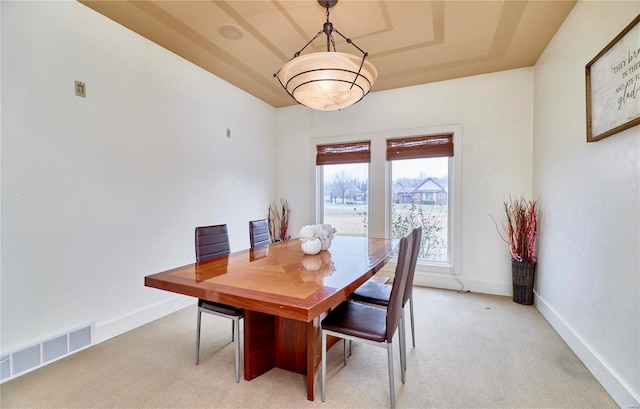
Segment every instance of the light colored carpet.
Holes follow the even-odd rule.
[[[230,324],[227,320],[203,313],[203,336],[200,365],[194,366],[196,310],[193,306],[0,385],[0,405],[3,409],[18,408],[384,408],[390,407],[386,355],[385,349],[353,343],[353,354],[345,367],[342,362],[342,342],[329,351],[326,402],[320,401],[320,377],[318,372],[315,402],[307,401],[304,376],[275,368],[254,380],[234,382],[234,347],[230,340]],[[411,348],[409,327],[408,367],[406,385],[400,382],[398,351],[396,351],[396,408],[618,408],[616,404],[581,362],[533,306],[521,306],[504,297],[418,287],[414,290],[416,327],[416,348]]]

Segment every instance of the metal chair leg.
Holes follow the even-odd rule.
[[[343,339],[343,356],[344,364],[346,367],[347,363],[347,339]]]
[[[412,294],[409,299],[410,307],[410,316],[411,324],[412,342],[414,348],[415,346],[415,334],[414,315],[414,310]]]
[[[399,336],[399,340],[400,360],[401,368],[402,382],[404,385],[405,381],[404,378],[404,374],[406,370],[406,330],[404,309],[402,307],[400,321],[398,330]]]
[[[326,373],[326,354],[327,356],[326,347],[326,343],[327,337],[326,333],[322,330],[321,353],[321,399],[323,403],[325,400],[325,395]]]
[[[239,363],[240,349],[240,345],[239,322],[239,318],[236,318],[231,321],[234,325],[234,333],[237,334],[235,344],[236,342],[235,355],[235,367],[236,383],[239,383],[239,369],[240,361]]]
[[[393,358],[393,352],[392,343],[388,342],[387,345],[388,362],[389,374],[390,400],[391,398],[391,409],[395,409],[395,392],[394,381]]]
[[[407,334],[405,333],[404,316],[404,310],[400,318],[400,328],[398,329],[400,334],[398,341],[398,345],[400,348],[400,378],[404,385],[404,374],[407,369]]]
[[[235,335],[234,337],[235,331],[235,320],[233,320],[231,321],[232,327],[232,342],[236,341],[235,340]]]
[[[195,360],[197,366],[199,363],[199,354],[200,344],[201,324],[201,312],[202,311],[198,310],[197,315],[197,324],[196,345],[196,356]]]

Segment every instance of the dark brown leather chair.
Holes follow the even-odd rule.
[[[268,246],[271,242],[271,238],[268,224],[267,219],[261,219],[259,220],[254,220],[249,222],[250,244],[251,248],[257,247]]]
[[[411,233],[413,240],[407,283],[403,296],[401,325],[400,329],[402,332],[403,338],[402,342],[404,343],[405,319],[404,308],[409,301],[412,339],[413,346],[415,347],[415,339],[414,310],[412,296],[413,284],[418,256],[419,256],[422,234],[422,226],[413,229]],[[351,294],[350,299],[353,301],[380,307],[385,308],[388,306],[391,290],[391,286],[371,280],[369,280]],[[402,362],[403,369],[406,370],[406,345],[403,345]]]
[[[387,349],[388,361],[391,407],[395,409],[395,396],[392,339],[399,325],[401,317],[402,303],[410,265],[413,242],[413,234],[408,234],[400,240],[397,266],[388,304],[386,309],[349,301],[343,302],[327,314],[321,323],[322,333],[321,366],[321,397],[323,402],[325,401],[327,340],[328,335],[351,341],[362,342]],[[405,382],[405,371],[401,370],[402,383]]]
[[[196,346],[196,365],[199,365],[200,336],[201,332],[201,313],[206,313],[230,319],[232,320],[232,341],[236,342],[235,355],[235,367],[236,382],[239,382],[239,368],[240,344],[239,331],[240,319],[243,318],[244,313],[243,309],[237,307],[202,299],[198,299],[198,306]],[[230,248],[228,236],[228,232],[226,224],[219,225],[196,227],[195,232],[195,244],[196,258],[198,263],[216,257],[224,256],[230,254]]]

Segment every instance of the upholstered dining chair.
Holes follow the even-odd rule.
[[[415,348],[415,337],[414,310],[412,297],[413,291],[413,284],[418,256],[419,256],[422,234],[422,225],[413,229],[411,233],[413,238],[407,283],[403,295],[401,325],[401,331],[405,332],[405,306],[409,301],[412,339],[412,344]],[[388,306],[391,290],[391,286],[371,280],[367,281],[350,295],[350,299],[353,301],[384,308]],[[403,369],[406,369],[406,346],[403,347],[402,361]]]
[[[267,219],[261,219],[257,220],[249,221],[250,244],[251,248],[267,246],[271,243],[271,238],[268,224]]]
[[[387,349],[391,408],[395,408],[395,395],[392,340],[400,323],[403,297],[408,275],[410,263],[413,235],[408,234],[400,240],[399,251],[394,280],[391,289],[389,301],[386,309],[349,301],[344,301],[328,313],[321,323],[322,334],[321,365],[321,400],[325,401],[327,346],[327,336],[329,335],[351,341],[362,342]],[[405,381],[405,370],[400,370],[403,384]]]
[[[244,315],[243,309],[233,306],[202,299],[198,299],[196,347],[196,365],[199,365],[199,358],[201,331],[201,313],[206,313],[230,319],[232,324],[232,341],[235,341],[235,370],[236,382],[239,382],[240,352],[240,345],[239,330],[240,320]],[[228,255],[230,251],[228,232],[226,224],[218,225],[195,227],[195,249],[197,262],[201,262],[222,255]]]

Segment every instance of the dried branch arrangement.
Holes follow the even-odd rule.
[[[535,243],[537,232],[537,220],[538,200],[527,200],[523,197],[513,198],[510,196],[508,201],[503,202],[506,216],[506,222],[501,222],[501,229],[499,229],[495,221],[497,231],[501,238],[509,245],[512,261],[536,263]]]
[[[280,206],[274,203],[269,206],[268,224],[272,242],[289,240],[290,236],[288,232],[291,210],[288,204],[287,200],[280,198]]]

